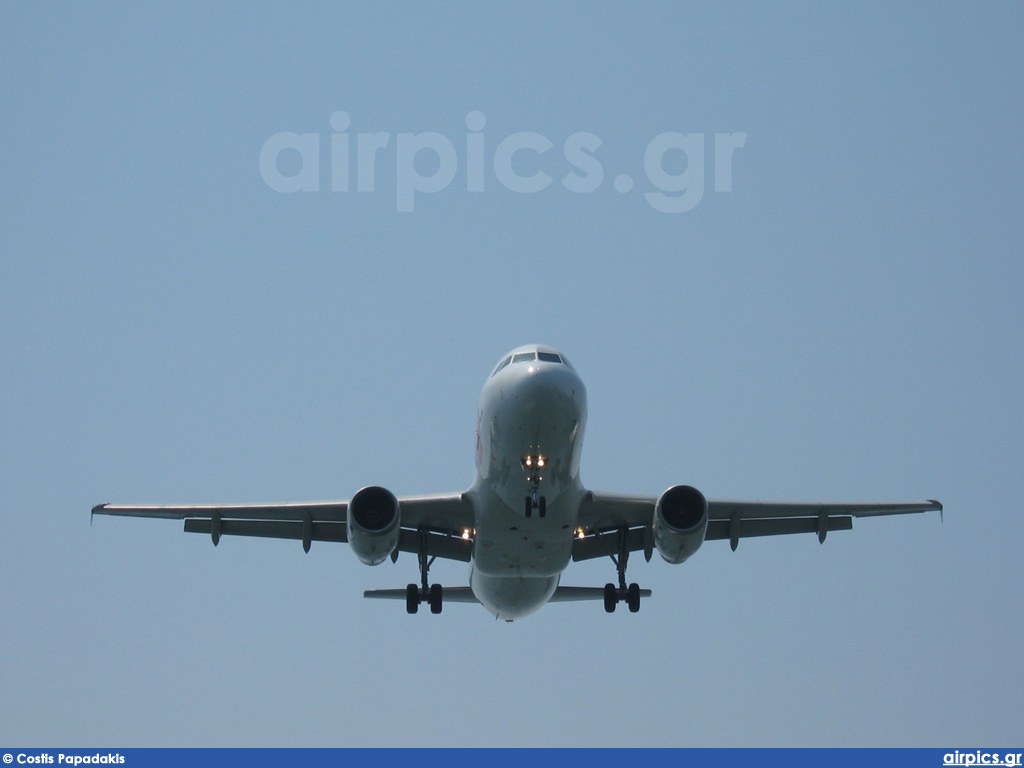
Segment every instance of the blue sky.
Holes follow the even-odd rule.
[[[215,746],[760,746],[991,746],[1020,743],[1024,716],[1019,486],[1022,420],[1021,28],[1019,4],[621,6],[246,4],[144,6],[6,3],[0,6],[0,430],[0,743],[32,745]],[[561,348],[587,382],[591,412],[581,473],[592,489],[652,494],[688,482],[712,497],[813,500],[942,499],[947,514],[863,521],[819,546],[814,536],[709,543],[686,565],[633,562],[629,576],[655,592],[639,614],[604,614],[599,604],[558,604],[508,626],[474,606],[450,605],[439,618],[360,598],[363,588],[402,587],[417,574],[412,557],[368,569],[345,546],[231,539],[217,547],[169,522],[87,518],[93,503],[219,503],[344,498],[371,482],[401,494],[463,490],[472,479],[476,399],[486,374],[507,349],[535,341]],[[261,174],[260,150],[279,133],[317,134],[319,191],[276,192]],[[332,191],[331,114],[346,111],[353,159],[358,134],[388,133],[368,190]],[[399,211],[399,186],[451,168],[427,150],[405,168],[398,159],[399,134],[446,139],[457,155],[451,181]],[[516,152],[509,166],[520,178],[545,173],[553,182],[536,193],[511,190],[493,163],[499,145],[529,132],[549,140],[552,150]],[[570,192],[564,142],[576,133],[596,136],[601,183],[589,192]],[[674,177],[703,192],[687,212],[660,213],[643,196]],[[715,134],[746,135],[732,155],[731,191],[715,191]],[[600,586],[615,574],[610,560],[571,566],[562,583]],[[645,166],[645,152],[664,134],[703,135],[703,152],[670,149]],[[469,191],[467,133],[483,137],[483,191]],[[465,584],[464,565],[439,562],[432,571],[443,584]],[[296,149],[275,158],[282,176],[306,171]],[[467,130],[469,112],[485,116],[483,130]]]

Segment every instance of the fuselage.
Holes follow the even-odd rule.
[[[541,607],[553,595],[562,572],[570,562],[580,503],[585,492],[578,474],[587,413],[585,386],[573,368],[555,349],[530,344],[505,355],[483,387],[478,414],[475,480],[469,492],[475,515],[475,533],[469,585],[477,599],[499,618],[510,620],[527,615]]]

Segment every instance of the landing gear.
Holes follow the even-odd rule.
[[[417,614],[420,603],[428,602],[432,614],[441,614],[443,603],[443,587],[439,584],[428,585],[428,574],[429,568],[435,558],[427,556],[427,540],[426,531],[420,531],[421,542],[418,554],[418,558],[421,576],[421,583],[419,587],[415,584],[408,584],[406,590],[406,600],[407,614]]]
[[[419,605],[424,601],[428,603],[432,614],[440,614],[443,606],[443,589],[441,585],[435,583],[424,591],[415,584],[409,584],[406,589],[406,605],[408,614],[414,614],[418,612]]]
[[[614,612],[618,602],[625,601],[630,612],[635,613],[639,611],[641,596],[639,585],[634,583],[618,588],[612,583],[605,584],[604,595],[604,605],[606,612],[610,613]]]
[[[546,496],[539,496],[535,493],[525,497],[524,507],[525,517],[530,518],[534,510],[537,510],[540,517],[543,518],[546,516]]]
[[[639,611],[640,605],[640,591],[638,583],[631,583],[628,588],[626,600],[629,611],[635,613]]]
[[[524,505],[525,517],[530,518],[536,510],[541,518],[546,517],[546,497],[539,495],[540,484],[543,479],[541,472],[546,464],[546,459],[540,455],[529,455],[522,459],[523,468],[528,474],[527,480],[530,487],[530,493],[526,496]]]
[[[430,586],[429,595],[429,602],[431,613],[436,614],[440,614],[442,609],[442,588],[440,584],[434,584]]]
[[[618,555],[613,555],[612,560],[616,564],[618,576],[618,587],[611,583],[606,584],[604,590],[604,605],[606,612],[613,613],[618,602],[625,601],[630,612],[635,613],[639,611],[641,597],[640,586],[636,583],[632,583],[627,586],[625,575],[629,555],[628,542],[628,529],[622,528],[618,530],[619,544],[619,550]]]
[[[417,614],[420,601],[419,589],[416,584],[411,583],[407,585],[406,592],[406,596],[407,612],[410,614]]]

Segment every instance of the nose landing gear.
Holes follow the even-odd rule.
[[[527,480],[530,487],[530,493],[525,498],[524,509],[525,517],[530,518],[535,510],[542,518],[546,516],[546,497],[539,495],[540,484],[543,479],[541,472],[547,462],[543,455],[538,454],[525,456],[522,460],[523,466],[528,475]]]
[[[539,497],[536,491],[525,497],[524,510],[526,518],[530,518],[535,510],[541,518],[546,517],[546,497],[540,496]]]

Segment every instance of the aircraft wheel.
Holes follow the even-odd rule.
[[[533,506],[532,505],[532,500],[530,496],[525,496],[525,505],[524,509],[525,513],[525,517],[530,518],[532,515]]]
[[[640,589],[638,583],[633,583],[629,585],[626,600],[629,611],[635,613],[639,611],[640,607]]]
[[[408,583],[406,593],[406,601],[407,613],[412,614],[417,613],[419,605],[419,591],[417,585]]]
[[[546,517],[546,497],[542,495],[539,499],[539,517]]]
[[[606,612],[610,613],[614,612],[618,599],[615,584],[607,583],[604,589],[604,605]]]
[[[442,586],[439,584],[433,584],[430,589],[429,599],[430,609],[433,614],[440,614],[442,610]]]

